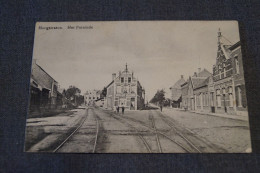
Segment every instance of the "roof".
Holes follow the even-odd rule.
[[[56,82],[57,82],[54,78],[45,71],[41,66],[36,63],[35,64],[44,72],[51,78]]]
[[[170,88],[170,89],[175,88],[181,89],[181,87],[186,81],[182,78],[180,79],[171,87]]]
[[[174,101],[178,101],[182,95],[182,93],[181,89],[176,89],[176,91],[174,92],[172,92],[172,100]]]
[[[208,85],[209,81],[209,78],[211,77],[209,77],[205,79],[192,79],[193,81],[193,88],[196,89],[203,87]]]
[[[237,48],[237,47],[241,45],[241,42],[239,41],[228,48],[232,51]]]
[[[195,78],[197,77],[193,78],[194,77],[191,78],[193,86],[194,89],[199,88],[206,79],[207,78]]]
[[[193,77],[199,77],[206,78],[212,75],[208,70],[204,68],[202,71],[197,74],[192,76]]]

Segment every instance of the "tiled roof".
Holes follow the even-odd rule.
[[[207,78],[198,78],[194,77],[196,78],[191,78],[193,86],[194,90],[195,89],[201,86],[202,84],[206,79]]]
[[[178,101],[180,98],[182,94],[182,93],[181,89],[175,89],[174,93],[173,91],[172,94],[172,100],[174,101]]]
[[[209,79],[210,77],[206,78],[202,79],[204,78],[192,78],[193,86],[194,89],[201,88],[199,87],[207,86],[209,82]]]
[[[181,89],[181,85],[183,85],[186,81],[182,78],[180,79],[171,87],[170,86],[170,90],[172,88],[176,88]]]

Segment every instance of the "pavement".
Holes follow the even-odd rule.
[[[215,116],[225,118],[231,119],[244,121],[248,121],[248,116],[243,115],[239,115],[223,114],[213,113],[203,112],[188,110],[187,112],[190,112],[203,115]],[[170,110],[173,109],[179,111],[184,111],[185,113],[185,110],[184,109],[172,108],[165,108]]]

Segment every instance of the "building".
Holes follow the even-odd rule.
[[[206,78],[201,80],[197,80],[197,83],[195,84],[194,85],[193,91],[195,100],[195,110],[201,112],[214,112],[214,109],[212,109],[212,105],[214,101],[214,95],[213,78],[211,74],[210,76]]]
[[[181,107],[188,110],[197,110],[198,106],[201,106],[199,98],[203,96],[205,93],[205,98],[207,94],[208,96],[208,87],[207,89],[209,79],[208,78],[213,75],[207,70],[205,69],[201,70],[199,67],[198,72],[194,72],[194,75],[187,80],[186,82],[181,85],[182,96],[182,100]],[[206,98],[203,100],[202,100],[203,102]]]
[[[241,47],[240,41],[234,44],[226,43],[227,40],[225,39],[219,29],[218,36],[218,48],[216,60],[216,64],[213,67],[213,76],[215,95],[215,102],[214,106],[217,113],[225,113],[243,115],[247,115],[247,108],[246,91],[245,87],[244,74],[242,58]]]
[[[188,103],[189,99],[188,94],[188,90],[189,84],[187,83],[191,80],[189,78],[186,82],[181,85],[181,90],[182,94],[181,98],[182,96],[181,100],[180,107],[187,110],[188,108]]]
[[[112,81],[106,86],[107,92],[105,100],[105,105],[104,103],[105,108],[112,109],[116,109],[114,108],[118,106],[120,107],[124,107],[129,110],[133,110],[142,109],[144,106],[145,95],[145,91],[138,80],[134,77],[134,73],[129,71],[127,65],[126,66],[123,72],[120,71],[117,77],[115,73],[112,74]]]
[[[95,90],[95,89],[93,90],[88,90],[84,95],[84,101],[85,105],[89,105],[95,103],[95,101],[100,100],[101,96],[101,91],[99,90]]]
[[[58,91],[58,82],[52,77],[40,66],[35,62],[37,61],[33,59],[32,64],[32,68],[30,82],[30,111],[34,111],[36,110],[40,111],[43,109],[48,108],[48,109],[52,108],[56,108],[57,104]],[[59,104],[61,102],[59,101],[58,101]]]
[[[176,108],[180,108],[181,99],[182,97],[181,98],[182,94],[181,85],[182,85],[186,82],[183,77],[183,75],[181,75],[181,79],[178,80],[174,85],[170,87],[171,95],[171,106]]]

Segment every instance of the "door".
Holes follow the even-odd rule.
[[[119,103],[119,107],[123,107],[122,106],[126,107],[126,99],[124,98],[120,98]]]
[[[131,98],[131,102],[130,107],[131,110],[135,110],[135,98]]]

